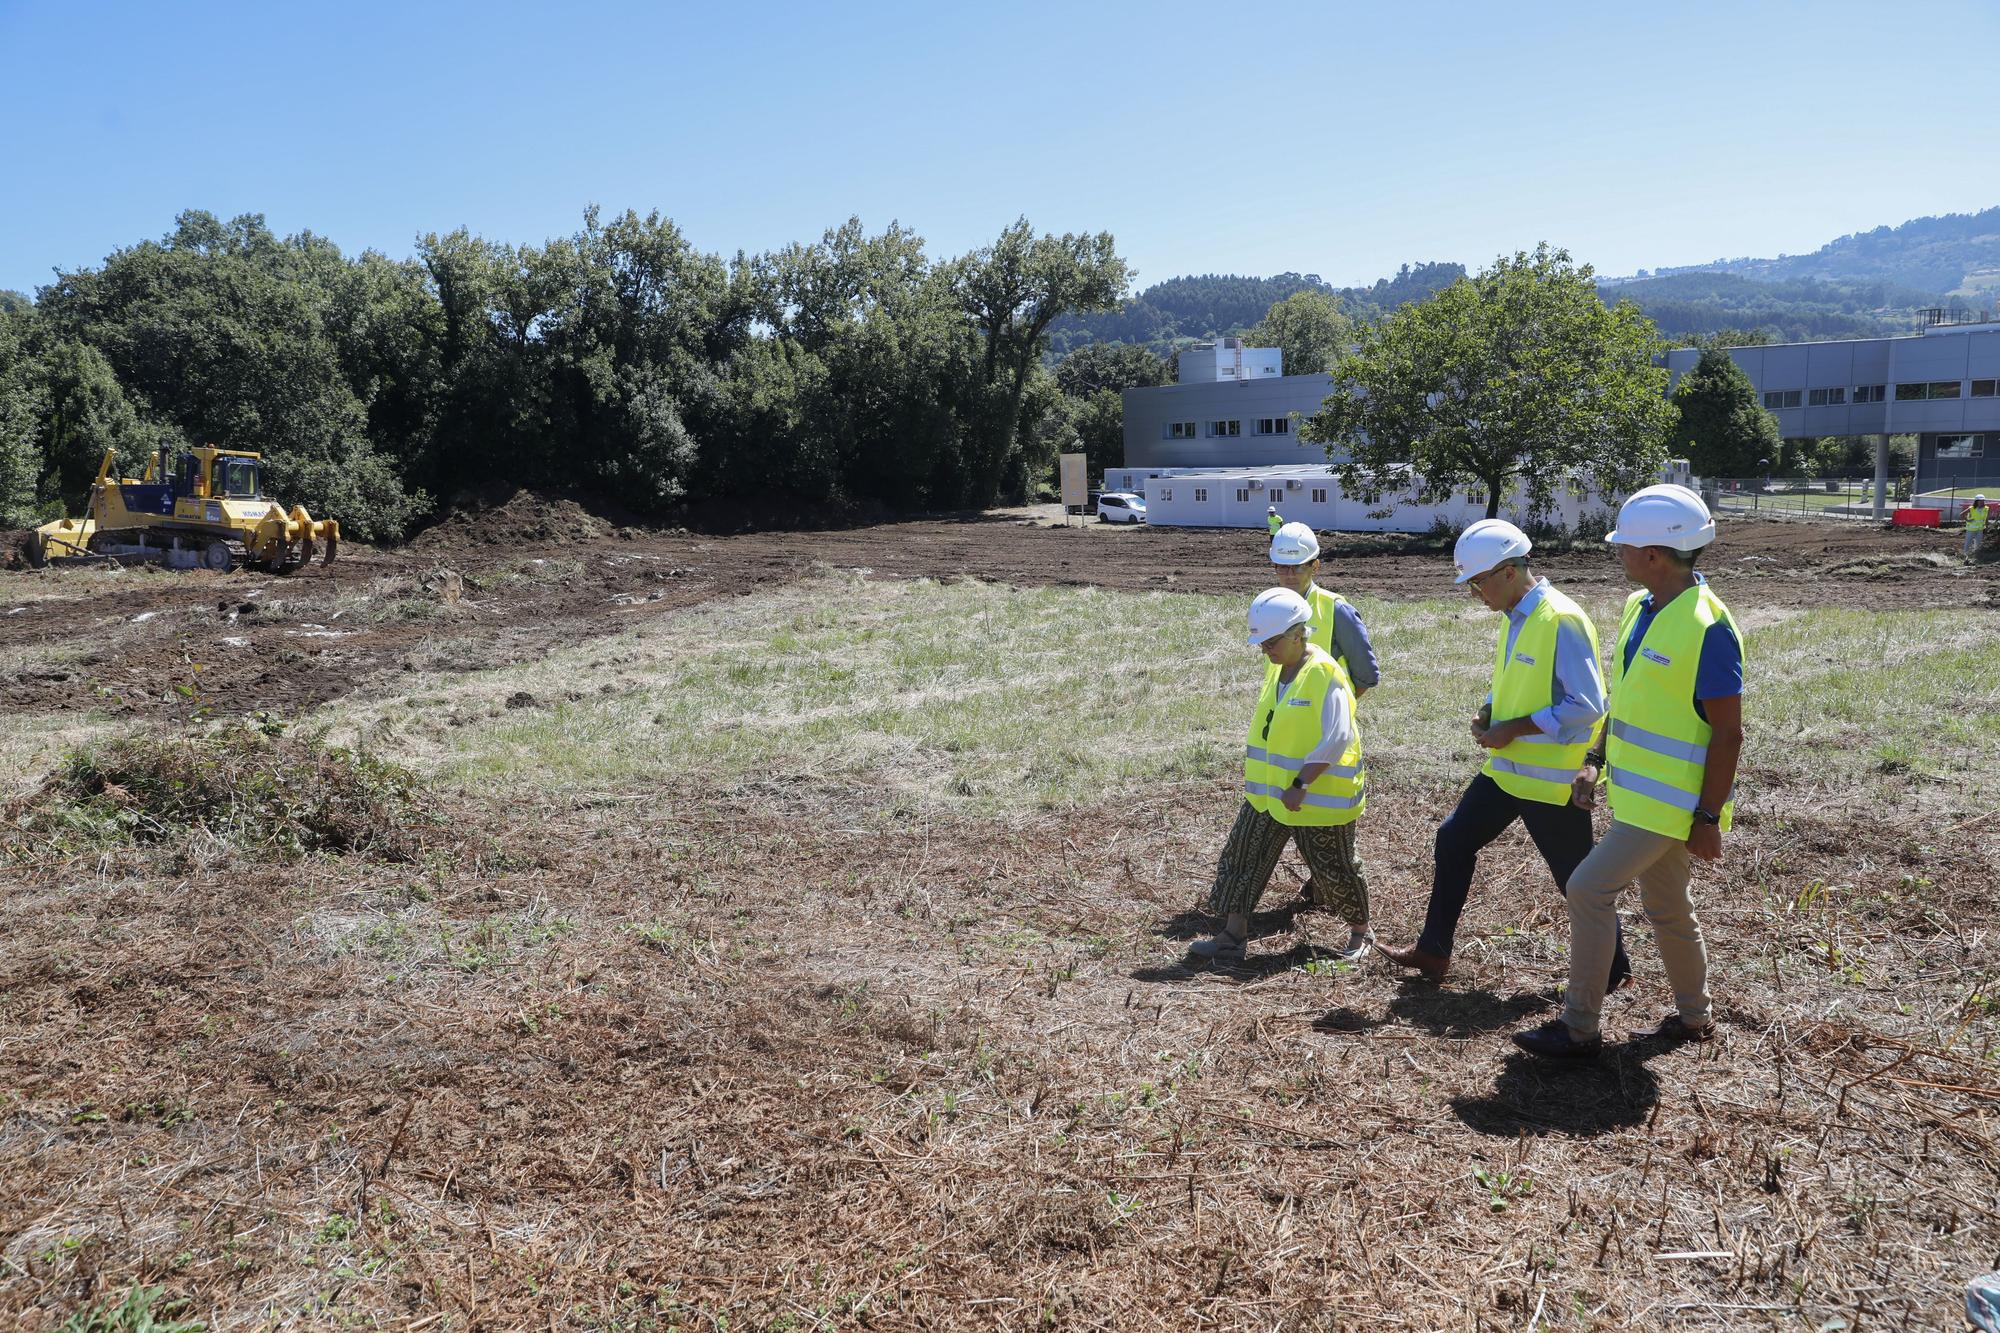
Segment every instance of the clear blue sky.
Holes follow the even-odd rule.
[[[944,257],[980,246],[1021,213],[1043,230],[1110,230],[1143,284],[1184,273],[1314,271],[1339,284],[1372,281],[1407,261],[1455,259],[1474,265],[1546,238],[1610,274],[1730,256],[1804,252],[1853,229],[2000,204],[2000,5],[1989,3],[1441,4],[925,3],[701,4],[508,3],[185,4],[0,2],[0,287],[28,290],[123,245],[166,234],[177,211],[261,212],[280,234],[312,229],[344,248],[408,256],[418,235],[463,225],[492,239],[535,243],[576,230],[584,205],[663,211],[706,251],[767,250],[860,215],[872,231],[899,219]]]

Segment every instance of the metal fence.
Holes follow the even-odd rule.
[[[1810,479],[1775,477],[1703,479],[1699,484],[1712,509],[1721,512],[1764,517],[1785,516],[1832,519],[1875,519],[1875,479],[1868,477]],[[1893,480],[1886,501],[1891,507],[1899,502]]]
[[[1716,512],[1772,517],[1873,520],[1877,517],[1874,477],[1812,478],[1767,477],[1700,479],[1697,485]],[[1983,494],[2000,503],[2000,476],[1965,478],[1926,484],[1915,490],[1912,476],[1890,477],[1885,494],[1886,510],[1909,507],[1938,509],[1943,522],[1956,522],[1976,494]]]

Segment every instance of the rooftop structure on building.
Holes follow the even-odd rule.
[[[1320,446],[1302,446],[1297,439],[1297,418],[1316,412],[1331,389],[1327,374],[1285,376],[1281,349],[1246,347],[1239,338],[1224,338],[1180,351],[1176,384],[1123,391],[1125,462],[1138,467],[1241,467],[1324,463],[1326,455]]]
[[[1282,353],[1280,349],[1246,347],[1239,337],[1226,337],[1213,342],[1198,343],[1178,353],[1176,379],[1179,384],[1234,382],[1282,376]]]

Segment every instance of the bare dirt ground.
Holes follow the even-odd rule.
[[[1864,792],[1748,814],[1730,862],[1703,875],[1704,916],[1723,977],[1721,1041],[1672,1051],[1621,1041],[1595,1067],[1553,1071],[1510,1053],[1504,1034],[1553,1010],[1562,909],[1524,837],[1494,847],[1454,979],[1443,989],[1314,961],[1341,924],[1292,909],[1297,870],[1281,867],[1250,965],[1216,972],[1179,961],[1235,799],[1225,774],[1086,809],[981,821],[861,818],[834,788],[670,776],[632,799],[428,800],[394,855],[285,862],[183,837],[110,848],[29,824],[33,796],[6,807],[0,1010],[0,1324],[37,1331],[139,1284],[161,1285],[213,1328],[548,1329],[1951,1327],[1964,1276],[2000,1264],[2000,1071],[1992,1058],[1999,847],[1992,814],[1884,829]],[[830,565],[888,576],[1246,593],[1264,574],[1259,533],[1045,528],[1024,514],[729,538],[623,529],[529,496],[391,552],[360,551],[294,578],[65,570],[0,576],[0,710],[16,718],[86,712],[163,728],[197,709],[284,711],[391,688],[407,665],[481,670]],[[1991,609],[2000,576],[1948,567],[1957,536],[1832,524],[1727,524],[1713,574],[1733,606]],[[1420,920],[1433,831],[1457,789],[1389,766],[1373,772],[1365,850],[1385,935]],[[1353,597],[1449,597],[1445,557],[1395,539],[1354,539],[1335,549],[1329,583]],[[1632,922],[1642,983],[1607,1014],[1617,1032],[1651,1024],[1671,1006],[1641,920]],[[1611,583],[1616,570],[1595,550],[1539,562],[1564,584]]]

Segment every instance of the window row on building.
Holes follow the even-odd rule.
[[[1222,438],[1242,437],[1244,422],[1240,419],[1223,420],[1212,420],[1205,423],[1194,421],[1176,421],[1165,424],[1164,439]],[[1286,436],[1290,434],[1290,417],[1256,418],[1252,423],[1252,433],[1257,436]]]
[[[1894,399],[1899,402],[1996,397],[2000,379],[1976,379],[1969,381],[1969,394],[1965,389],[1968,381],[1947,381],[1899,383],[1894,386]],[[1849,390],[1842,386],[1808,390],[1774,390],[1763,393],[1763,405],[1768,409],[1783,409],[1804,406],[1840,406],[1849,403]],[[1851,400],[1855,405],[1884,402],[1889,385],[1854,385]]]
[[[1935,457],[1939,459],[1970,459],[1983,458],[1984,446],[1989,437],[1981,434],[1941,434],[1936,437]]]
[[[1326,486],[1308,487],[1309,502],[1320,506],[1329,502],[1330,489]],[[1470,488],[1465,493],[1465,503],[1472,506],[1484,506],[1488,500],[1485,488]],[[1175,492],[1170,485],[1156,488],[1155,497],[1161,503],[1171,503]],[[1196,486],[1191,488],[1195,504],[1208,503],[1210,492],[1208,487]],[[1237,503],[1249,503],[1253,493],[1249,487],[1234,487],[1233,496]],[[1379,502],[1379,495],[1371,498],[1370,503]],[[1273,498],[1282,494],[1273,488]],[[1572,492],[1578,491],[1577,485],[1572,483]]]

